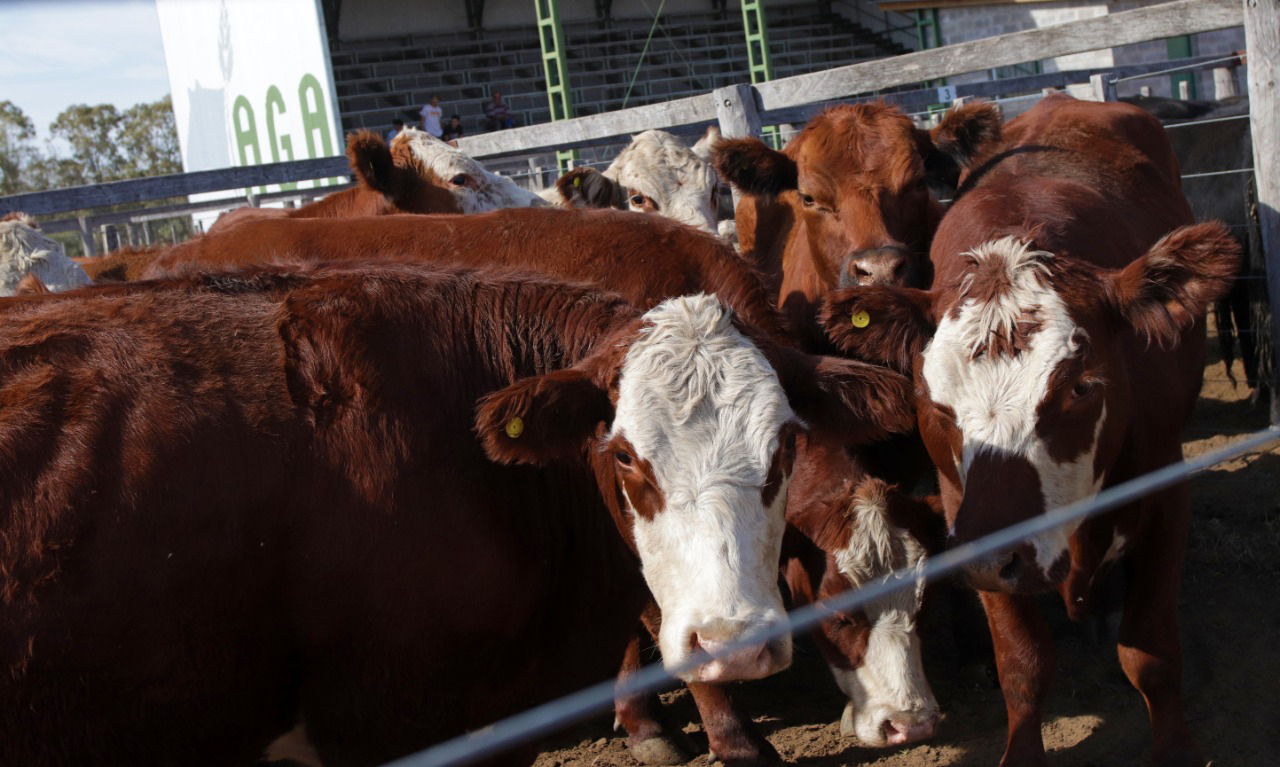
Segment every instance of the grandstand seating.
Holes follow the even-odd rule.
[[[519,126],[550,121],[537,32],[524,27],[335,43],[331,54],[344,130],[366,127],[386,131],[395,117],[416,121],[420,107],[434,94],[439,95],[445,116],[460,114],[468,135],[483,131],[482,110],[494,90],[501,91]],[[564,23],[569,71],[576,114],[581,116],[704,93],[718,87],[748,81],[746,45],[739,12],[665,14],[645,48],[653,20],[645,18]],[[902,46],[830,11],[827,4],[768,7],[767,19],[775,76],[784,77],[906,52]]]

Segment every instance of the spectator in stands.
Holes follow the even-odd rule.
[[[449,123],[445,127],[442,140],[448,141],[462,137],[464,133],[459,115],[455,114],[450,117]]]
[[[484,107],[487,130],[496,130],[514,127],[514,122],[509,113],[509,107],[503,102],[501,92],[494,91],[492,95],[492,102]]]
[[[443,131],[441,121],[443,111],[439,104],[439,99],[438,95],[432,95],[430,99],[430,103],[424,106],[420,112],[424,130],[437,138],[441,137]]]
[[[405,124],[403,119],[397,118],[392,120],[393,128],[386,133],[386,139],[389,144],[404,128]]]

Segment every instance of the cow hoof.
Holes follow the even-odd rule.
[[[756,757],[737,759],[731,759],[721,760],[713,753],[709,755],[709,764],[715,767],[783,767],[784,763],[776,754],[773,758]]]
[[[674,765],[687,763],[692,759],[692,755],[669,738],[662,736],[656,736],[633,744],[628,742],[628,749],[634,759],[643,764],[650,765]]]
[[[767,744],[759,748],[739,753],[728,754],[723,757],[713,750],[708,752],[708,762],[715,767],[781,767],[784,763],[781,757],[771,745]]]

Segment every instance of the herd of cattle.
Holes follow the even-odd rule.
[[[717,759],[735,767],[780,761],[725,683],[768,676],[789,666],[790,639],[743,645],[743,638],[785,620],[785,609],[822,599],[1180,459],[1180,433],[1201,385],[1207,308],[1229,291],[1240,248],[1221,223],[1194,223],[1166,131],[1144,110],[1053,95],[1008,123],[990,103],[955,107],[929,132],[885,104],[831,107],[782,150],[712,134],[691,151],[660,131],[645,132],[604,173],[583,169],[562,177],[548,203],[423,132],[352,135],[347,148],[357,186],[291,211],[238,210],[183,245],[120,253],[85,264],[97,284],[72,290],[78,280],[38,269],[0,310],[0,764],[381,764],[615,674],[633,674],[653,638],[672,668],[703,650],[714,657],[685,675]],[[1005,766],[1045,764],[1041,709],[1056,663],[1035,594],[1058,591],[1073,619],[1088,615],[1107,570],[1122,563],[1128,579],[1117,643],[1122,668],[1149,708],[1156,765],[1203,765],[1183,712],[1176,606],[1190,508],[1182,485],[966,568],[986,613],[1009,721]],[[915,588],[854,613],[831,613],[812,637],[848,698],[841,730],[869,747],[903,744],[934,736],[940,712],[923,670],[916,620],[924,592]],[[615,702],[633,756],[647,764],[679,764],[694,756],[653,695]],[[720,183],[737,189],[737,250],[717,234]],[[0,223],[0,239],[40,246],[40,233],[21,219]],[[496,760],[527,764],[536,745]],[[934,189],[955,190],[945,212]]]

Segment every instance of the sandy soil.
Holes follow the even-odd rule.
[[[1194,517],[1184,581],[1181,615],[1186,662],[1185,692],[1193,732],[1216,767],[1280,765],[1280,614],[1280,449],[1244,457],[1203,473],[1193,481]],[[927,668],[945,717],[937,736],[927,744],[893,750],[870,750],[838,733],[843,699],[815,650],[799,641],[793,669],[769,679],[735,686],[734,691],[787,762],[814,767],[867,764],[889,767],[972,767],[997,765],[1004,746],[1006,716],[992,666],[958,666],[943,610],[927,606],[923,624]],[[1052,764],[1062,767],[1096,767],[1144,764],[1148,758],[1149,730],[1144,703],[1120,671],[1113,646],[1098,641],[1095,626],[1070,623],[1057,601],[1043,601],[1057,640],[1058,680],[1046,707],[1044,735]],[[1210,360],[1197,412],[1185,435],[1184,450],[1189,457],[1212,450],[1266,424],[1266,413],[1251,407],[1246,387],[1232,388],[1216,358]],[[611,731],[612,716],[586,723],[548,745],[535,767],[634,767],[622,734]],[[705,752],[690,764],[707,767],[706,740],[690,697],[684,689],[664,695],[670,714]]]

